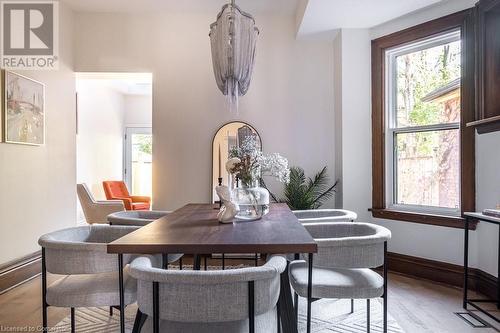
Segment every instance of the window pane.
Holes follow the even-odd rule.
[[[397,127],[404,127],[459,122],[460,106],[461,43],[457,41],[402,55],[396,57],[397,100],[395,101],[397,113],[396,122]]]
[[[397,145],[396,154],[396,204],[403,204],[454,208],[458,208],[460,203],[459,174],[459,129],[412,133],[402,133],[396,134],[395,141]]]
[[[152,196],[152,134],[133,134],[132,137],[132,190],[132,194],[137,195],[141,195]]]

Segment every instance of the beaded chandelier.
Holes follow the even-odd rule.
[[[255,20],[251,15],[244,12],[232,1],[228,4],[224,5],[215,22],[210,25],[210,31],[209,35],[211,43],[212,60],[215,78],[219,89],[227,98],[230,111],[238,111],[238,97],[245,95],[249,88],[254,64],[256,42],[259,31],[255,24]]]

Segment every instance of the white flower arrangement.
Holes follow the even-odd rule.
[[[265,175],[275,177],[279,182],[288,183],[290,178],[290,170],[288,164],[288,160],[284,157],[277,153],[273,153],[268,155],[263,154],[254,136],[248,136],[243,141],[240,147],[233,147],[229,153],[230,158],[226,163],[226,167],[227,171],[242,181],[243,184],[249,186],[261,177]]]

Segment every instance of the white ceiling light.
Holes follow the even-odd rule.
[[[229,109],[233,111],[238,109],[238,97],[246,94],[250,85],[254,62],[256,42],[259,31],[255,24],[255,20],[251,15],[244,12],[232,1],[228,4],[224,5],[215,22],[210,25],[210,35],[213,66],[216,82],[220,90],[227,98],[229,105]]]

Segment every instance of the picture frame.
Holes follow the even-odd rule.
[[[3,107],[2,114],[3,122],[2,126],[3,132],[3,141],[6,143],[40,146],[45,144],[45,85],[42,83],[28,77],[6,70],[2,72],[2,89]]]

